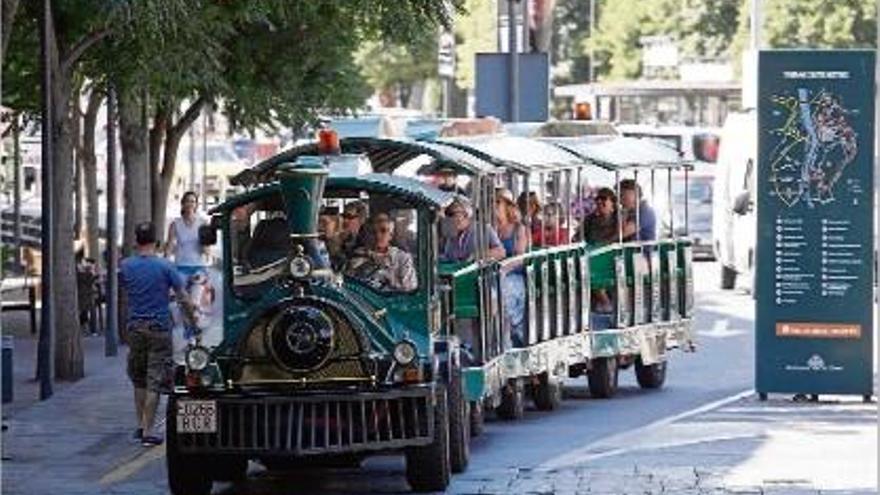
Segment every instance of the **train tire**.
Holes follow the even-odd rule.
[[[437,390],[434,431],[435,437],[432,443],[426,446],[409,448],[405,453],[406,463],[406,478],[413,491],[420,492],[426,492],[445,491],[450,481],[450,451],[448,406],[446,390],[441,384]]]
[[[247,477],[248,463],[248,459],[243,457],[218,457],[211,462],[213,467],[212,471],[213,475],[212,478],[216,481],[239,482],[244,481]]]
[[[657,389],[662,387],[665,381],[666,376],[667,362],[663,361],[649,365],[644,365],[639,357],[635,364],[635,372],[637,381],[641,388],[646,389]]]
[[[725,265],[721,265],[721,275],[720,288],[724,290],[730,290],[735,288],[735,285],[737,276],[737,272],[733,269]]]
[[[507,384],[501,389],[501,402],[496,409],[496,413],[499,418],[507,420],[517,420],[523,418],[525,407],[525,392],[523,380],[518,378],[514,378],[509,380]]]
[[[539,383],[533,387],[533,400],[537,409],[543,411],[551,411],[556,409],[561,405],[562,399],[562,386],[561,381],[553,377],[548,373],[542,373],[539,378]]]
[[[468,401],[465,399],[460,368],[456,367],[453,371],[448,395],[449,405],[448,409],[450,417],[449,423],[450,443],[450,465],[452,473],[459,473],[465,471],[469,462],[469,448],[471,433],[471,426]]]
[[[591,396],[595,398],[610,398],[614,396],[616,392],[618,384],[618,369],[616,357],[601,357],[592,360],[591,367],[588,373],[588,383]]]
[[[176,401],[169,398],[166,413],[166,463],[169,489],[173,495],[209,495],[214,484],[209,471],[210,467],[205,458],[199,456],[182,454],[177,448],[176,429]]]
[[[469,410],[470,416],[470,429],[471,437],[477,437],[483,433],[485,420],[483,401],[471,401]]]

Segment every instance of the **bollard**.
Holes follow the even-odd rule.
[[[0,373],[2,373],[2,384],[0,384],[0,388],[2,388],[2,403],[7,403],[12,402],[13,398],[13,337],[8,335],[3,337],[2,342],[2,358],[0,358]]]

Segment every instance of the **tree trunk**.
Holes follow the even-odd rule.
[[[97,125],[98,112],[105,95],[96,88],[92,87],[83,120],[82,172],[85,192],[85,243],[87,256],[95,260],[100,265],[103,261],[99,245],[99,209],[97,177],[97,165],[95,145],[95,133]]]
[[[124,229],[122,252],[123,256],[131,254],[134,244],[134,228],[138,223],[151,220],[151,204],[149,150],[149,132],[146,121],[142,98],[129,91],[120,91],[119,108],[119,125],[124,177],[123,191]]]
[[[160,164],[163,160],[162,149],[167,129],[170,124],[172,104],[159,105],[154,116],[153,126],[150,130],[150,167],[152,220],[157,230],[157,240],[164,244],[165,224],[165,214],[167,199],[167,190],[163,187]]]
[[[54,223],[51,228],[54,238],[52,272],[54,283],[51,301],[56,311],[55,371],[57,380],[78,380],[84,376],[83,351],[78,316],[77,286],[73,247],[74,232],[73,203],[73,150],[75,139],[70,111],[70,103],[75,98],[69,74],[60,70],[53,70],[52,96],[54,105],[52,128],[54,139],[54,157],[52,175],[52,182],[54,201]]]
[[[0,24],[0,35],[2,35],[2,47],[0,47],[0,65],[4,61],[11,36],[12,29],[19,4],[19,0],[2,0],[2,7],[0,7],[2,11],[2,24]]]
[[[161,171],[154,175],[153,190],[153,222],[158,226],[163,226],[163,236],[169,194],[175,173],[177,155],[182,137],[191,127],[200,114],[207,101],[205,97],[199,97],[189,106],[176,123],[172,125],[172,115],[169,109],[166,119],[163,123],[164,137],[164,147],[162,151],[162,166]]]

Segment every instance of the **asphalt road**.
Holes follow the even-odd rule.
[[[529,410],[523,420],[515,422],[494,421],[487,423],[484,434],[473,441],[471,463],[467,471],[455,477],[449,491],[453,493],[465,493],[468,482],[491,479],[511,470],[528,470],[561,462],[577,464],[589,447],[645,425],[662,421],[750,389],[753,384],[753,302],[750,295],[742,291],[721,291],[718,287],[718,266],[714,263],[698,263],[695,268],[697,353],[673,352],[670,357],[666,386],[656,391],[644,391],[639,388],[631,369],[621,373],[619,393],[612,400],[589,399],[585,378],[571,380],[566,387],[566,399],[560,409],[548,413]],[[237,485],[215,484],[215,493],[227,495],[236,494],[375,493],[395,493],[408,491],[404,476],[404,464],[401,456],[387,456],[368,459],[359,469],[314,468],[288,473],[269,473],[252,463],[249,481]],[[136,471],[115,489],[125,493],[160,493],[166,488],[164,459],[156,459]]]

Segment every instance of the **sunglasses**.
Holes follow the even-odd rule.
[[[353,213],[345,213],[341,215],[343,219],[349,220],[353,219],[358,218],[358,215]]]

